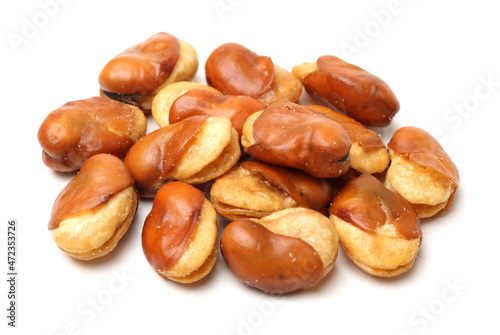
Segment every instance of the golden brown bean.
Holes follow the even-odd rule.
[[[216,48],[209,56],[205,64],[206,78],[209,85],[214,87],[224,94],[233,95],[246,95],[256,97],[267,91],[271,86],[274,76],[274,65],[270,57],[257,55],[256,53],[237,43],[227,43]]]
[[[399,103],[395,95],[388,85],[380,78],[352,64],[346,62],[334,56],[322,56],[312,63],[304,63],[295,67],[291,70],[302,82],[307,92],[314,97],[324,100],[340,111],[366,125],[379,127],[388,126],[399,109]]]
[[[110,98],[140,106],[144,110],[150,111],[152,100],[157,92],[168,84],[179,81],[191,80],[197,71],[198,63],[198,57],[194,47],[168,33],[160,32],[118,54],[104,66],[99,75],[99,83],[103,94]]]
[[[384,172],[388,167],[390,160],[386,147],[379,134],[360,123],[352,118],[325,106],[314,105],[310,105],[305,107],[307,107],[326,115],[341,125],[346,131],[350,138],[352,143],[349,154],[350,162],[350,167],[358,171],[371,174]]]
[[[351,142],[347,133],[341,125],[324,115],[294,103],[283,100],[269,106],[262,112],[255,113],[248,118],[243,127],[242,145],[247,153],[260,160],[272,164],[299,169],[319,178],[332,178],[337,177],[347,172],[349,168],[349,153]]]
[[[219,91],[212,87],[201,83],[185,81],[180,81],[168,85],[161,89],[155,96],[152,102],[152,108],[151,113],[156,123],[161,127],[163,127],[170,124],[169,117],[171,106],[180,96],[192,89],[201,89],[211,91],[211,92],[221,94]]]
[[[138,198],[133,185],[133,179],[122,161],[114,156],[106,154],[99,154],[89,158],[83,165],[78,175],[72,179],[60,193],[54,203],[49,224],[49,229],[55,242],[61,249],[74,258],[87,260],[103,256],[110,252],[129,228],[137,208]]]
[[[123,159],[134,143],[146,134],[147,122],[143,112],[136,107],[112,100],[99,97],[93,97],[87,99],[69,102],[49,114],[40,127],[38,133],[38,139],[43,149],[43,161],[49,167],[57,171],[73,171],[79,169],[88,157],[101,153],[109,153]]]
[[[272,293],[285,293],[314,286],[333,268],[337,256],[338,246],[338,236],[331,222],[323,215],[313,210],[302,208],[293,208],[276,212],[261,219],[241,220],[231,222],[224,230],[221,237],[221,250],[225,260],[234,276],[247,285]]]
[[[214,118],[201,115],[190,117],[179,122],[161,128],[147,135],[135,144],[130,150],[125,159],[125,163],[132,175],[140,195],[147,197],[153,197],[158,189],[169,181],[178,180],[191,184],[200,184],[215,179],[226,172],[235,165],[240,157],[240,151],[237,132],[231,126],[231,122],[224,118]]]
[[[286,99],[294,102],[298,101],[302,91],[302,84],[298,78],[292,73],[274,64],[270,57],[266,56],[261,56],[241,45],[236,43],[226,43],[215,49],[209,56],[205,65],[207,83],[227,95],[247,95],[255,98],[267,106],[282,99]]]
[[[174,123],[194,115],[203,115],[226,118],[230,120],[234,129],[238,132],[239,136],[241,136],[243,125],[247,118],[252,114],[265,108],[265,106],[257,100],[249,96],[238,96],[218,94],[204,89],[194,89],[187,92],[174,101],[170,109],[169,118],[169,124]]]
[[[340,243],[347,256],[364,271],[376,276],[389,277],[398,275],[410,269],[414,262],[420,247],[422,236],[419,218],[409,202],[395,192],[390,191],[376,178],[368,174],[361,174],[360,176],[347,182],[335,196],[329,210],[331,214],[330,218],[334,224],[340,238]]]
[[[282,209],[301,206],[313,209],[320,210],[328,206],[333,196],[332,188],[326,180],[313,177],[305,172],[299,170],[275,166],[257,161],[245,161],[217,179],[211,187],[210,200],[219,214],[227,219],[232,220],[247,218],[260,218]]]
[[[159,275],[174,281],[184,283],[191,283],[199,280],[207,275],[214,266],[217,256],[218,220],[215,211],[201,191],[190,185],[180,182],[172,182],[163,186],[157,193],[151,210],[144,223],[142,234],[142,244],[144,253],[148,261],[155,269]]]
[[[403,127],[396,131],[388,145],[392,162],[387,172],[386,185],[389,189],[394,190],[410,202],[416,210],[420,218],[425,218],[444,213],[451,207],[455,193],[459,183],[459,172],[452,160],[435,138],[424,130],[414,127]]]

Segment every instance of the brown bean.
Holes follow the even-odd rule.
[[[69,102],[49,114],[40,127],[38,133],[38,139],[43,149],[43,161],[49,167],[57,171],[73,171],[79,169],[87,158],[99,153],[109,153],[123,159],[134,143],[145,135],[147,127],[147,121],[142,111],[135,107],[112,100],[99,97],[94,97],[86,99]]]
[[[452,205],[454,196],[459,183],[459,171],[450,157],[435,138],[427,132],[416,127],[407,127],[397,129],[388,145],[392,161],[387,173],[386,186],[400,194],[412,204],[421,218],[429,217],[446,212]]]
[[[182,283],[189,283],[200,280],[210,272],[216,261],[217,253],[218,222],[215,211],[201,191],[190,185],[180,182],[172,182],[163,186],[157,193],[151,210],[144,223],[142,235],[142,244],[144,253],[148,261],[161,276]]]
[[[340,111],[366,125],[380,127],[389,125],[395,114],[399,111],[400,105],[395,95],[388,85],[380,78],[352,64],[346,62],[334,56],[320,56],[315,63],[305,63],[296,67],[291,71],[300,78],[307,92],[314,97],[324,100]]]
[[[298,101],[302,92],[302,84],[298,78],[291,72],[273,63],[270,57],[264,56],[260,56],[254,52],[239,44],[233,43],[228,43],[220,46],[213,51],[208,58],[205,67],[206,77],[207,83],[227,95],[247,95],[255,98],[266,106],[270,105],[280,100],[285,99],[294,102]]]
[[[417,255],[420,246],[422,235],[419,218],[409,202],[398,194],[389,190],[376,178],[368,174],[361,174],[360,176],[347,182],[335,196],[330,207],[331,219],[339,233],[341,245],[348,257],[363,270],[373,275],[387,277],[398,275],[408,270],[412,265]]]
[[[232,128],[229,120],[222,118],[214,118],[203,115],[197,115],[159,129],[147,135],[135,144],[130,150],[125,159],[125,163],[134,178],[136,186],[141,196],[153,197],[159,188],[170,181],[179,180],[192,184],[203,183],[218,177],[235,165],[240,156],[240,151],[237,132]]]
[[[150,110],[152,100],[156,92],[166,85],[173,82],[192,79],[197,71],[198,59],[195,49],[187,43],[168,33],[161,32],[151,36],[147,39],[127,49],[110,60],[100,72],[98,80],[103,94],[107,97],[139,106],[145,110]]]
[[[158,33],[153,35],[144,41],[127,49],[116,56],[104,66],[99,75],[99,83],[103,91],[127,95],[138,95],[142,97],[149,95],[169,77],[180,55],[180,47],[178,39],[173,35],[166,33]]]
[[[211,188],[211,196],[210,200],[219,214],[230,220],[235,220],[243,218],[258,218],[268,215],[277,210],[300,206],[320,210],[328,206],[333,196],[332,188],[326,180],[313,177],[305,172],[299,170],[276,166],[257,161],[245,161],[216,180]]]
[[[122,161],[114,156],[106,154],[99,154],[89,158],[83,165],[79,173],[67,185],[60,193],[54,203],[48,227],[57,245],[72,257],[85,260],[103,256],[112,250],[129,227],[135,214],[137,206],[137,195],[133,186],[133,179]]]
[[[274,76],[274,65],[270,57],[265,56],[261,56],[241,45],[236,43],[226,43],[216,48],[209,56],[205,65],[206,78],[209,85],[214,87],[224,94],[233,95],[246,95],[256,97],[270,89]]]
[[[221,237],[221,250],[225,260],[234,276],[244,283],[248,285],[270,293],[284,293],[309,288],[317,284],[332,268],[336,259],[338,247],[338,236],[333,226],[325,216],[312,210],[304,208],[293,208],[276,212],[261,219],[241,220],[231,222],[224,230]]]
[[[173,103],[182,95],[192,89],[202,89],[211,91],[215,93],[221,94],[219,91],[212,87],[201,83],[185,81],[180,81],[168,85],[160,90],[155,96],[152,102],[151,114],[156,122],[161,128],[170,124],[169,119],[170,110]]]
[[[204,89],[193,89],[185,93],[175,100],[170,109],[169,118],[169,124],[174,123],[194,115],[204,115],[216,117],[221,117],[230,119],[233,127],[241,137],[243,125],[247,118],[253,113],[265,109],[264,105],[254,98],[249,96],[239,96],[218,94]]]
[[[378,133],[364,126],[364,125],[352,118],[325,106],[311,105],[305,107],[307,107],[326,115],[330,118],[339,123],[346,131],[350,138],[352,143],[349,154],[350,162],[350,167],[358,171],[371,174],[384,172],[388,166],[390,161],[386,146]]]
[[[272,164],[299,169],[319,178],[334,178],[346,173],[349,168],[349,151],[352,144],[347,133],[341,125],[324,115],[294,103],[281,100],[265,109],[261,114],[255,113],[247,119],[243,129],[242,145],[247,153],[260,160]]]

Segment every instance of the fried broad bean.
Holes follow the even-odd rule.
[[[347,133],[341,125],[323,114],[285,100],[281,100],[262,111],[251,115],[244,124],[241,143],[247,153],[258,159],[271,164],[294,168],[305,171],[315,177],[322,178],[333,178],[345,174],[349,168],[349,151],[352,144]]]
[[[168,33],[161,32],[151,36],[144,41],[127,49],[108,62],[101,71],[98,79],[102,94],[110,98],[136,105],[146,111],[151,110],[151,104],[154,97],[163,87],[174,82],[191,80],[196,73],[198,66],[198,56],[196,50],[189,44]]]
[[[260,219],[239,220],[231,222],[224,230],[221,237],[221,252],[229,268],[235,277],[245,284],[270,293],[285,293],[313,287],[332,269],[336,260],[338,249],[338,235],[335,229],[327,217],[313,210],[305,208],[291,208],[276,212]]]
[[[236,164],[241,155],[237,132],[232,128],[230,120],[223,118],[216,118],[200,115],[190,117],[179,122],[159,129],[147,135],[139,141],[131,148],[124,161],[132,175],[140,195],[147,197],[153,197],[159,188],[170,181],[177,180],[192,184],[200,184],[214,179],[225,173]]]
[[[210,190],[210,200],[218,213],[226,219],[233,220],[248,218],[261,218],[279,210],[301,206],[313,209],[320,210],[328,206],[333,196],[332,186],[324,179],[316,178],[300,170],[275,166],[257,161],[245,161],[238,165],[222,176],[216,179]]]
[[[99,154],[89,158],[83,165],[80,171],[67,185],[60,193],[54,203],[48,227],[58,247],[72,257],[83,260],[89,260],[106,255],[114,248],[128,229],[135,215],[138,203],[138,197],[133,185],[133,180],[129,172],[121,160],[114,156],[106,154]]]
[[[100,97],[94,97],[86,99],[68,102],[48,115],[41,125],[38,132],[38,140],[43,150],[42,158],[45,165],[57,171],[66,172],[78,170],[89,157],[101,153],[109,153],[123,159],[134,143],[146,134],[147,126],[147,121],[142,111],[136,107],[112,100]]]
[[[224,94],[231,95],[247,95],[255,98],[267,106],[282,99],[286,99],[290,101],[297,102],[302,92],[302,84],[294,74],[274,64],[271,58],[267,56],[262,56],[237,43],[226,43],[216,48],[209,56],[205,65],[206,79],[209,85],[214,87]]]
[[[426,131],[416,127],[402,127],[395,132],[388,145],[391,160],[391,164],[388,170],[385,185],[390,189],[398,193],[411,203],[417,212],[420,218],[426,218],[446,212],[452,205],[454,196],[459,184],[459,172],[452,160],[436,139]]]
[[[295,67],[291,70],[302,82],[306,90],[311,96],[326,101],[339,111],[344,113],[362,123],[369,126],[383,127],[389,125],[400,107],[399,102],[390,87],[380,78],[352,64],[346,62],[334,56],[327,55],[319,57],[316,62],[304,63]]]
[[[144,254],[146,258],[160,276],[181,283],[191,283],[199,280],[206,276],[212,269],[216,261],[218,252],[218,219],[214,209],[200,190],[190,185],[176,181],[162,186],[155,197],[152,208],[145,221],[142,233],[142,245]]]
[[[204,115],[216,117],[222,117],[231,120],[232,125],[237,131],[241,138],[243,124],[250,115],[265,108],[265,106],[256,99],[252,97],[243,95],[224,95],[214,88],[207,85],[191,82],[179,82],[167,86],[158,93],[153,101],[153,105],[152,114],[157,124],[161,127],[177,122],[194,115]]]
[[[383,277],[392,277],[403,273],[409,270],[416,259],[421,243],[422,235],[419,218],[409,202],[398,194],[389,190],[376,178],[368,174],[362,174],[357,178],[348,181],[335,196],[329,209],[330,217],[339,235],[341,246],[347,256],[360,268],[371,275]]]
[[[362,124],[354,119],[328,107],[316,105],[308,105],[307,107],[324,114],[340,124],[346,131],[351,140],[351,147],[349,153],[350,163],[350,167],[360,172],[371,174],[384,172],[388,167],[390,160],[386,146],[378,133],[366,127]]]
[[[212,87],[201,83],[185,81],[180,81],[166,86],[159,91],[155,96],[153,100],[151,113],[156,123],[161,127],[163,127],[170,124],[170,110],[172,105],[180,96],[193,89],[201,89],[213,92],[214,93],[220,93],[219,91]]]
[[[263,110],[266,107],[256,99],[249,96],[242,96],[224,95],[201,89],[194,89],[187,92],[174,101],[170,110],[169,119],[169,123],[174,123],[194,115],[203,115],[226,118],[230,120],[234,129],[238,132],[239,136],[241,137],[243,125],[249,116],[255,112]]]

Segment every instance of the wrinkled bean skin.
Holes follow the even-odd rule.
[[[349,151],[351,144],[350,138],[345,130],[341,125],[324,115],[294,103],[282,100],[264,109],[263,113],[258,117],[253,125],[252,135],[256,142],[246,147],[245,151],[254,157],[268,163],[300,169],[318,178],[333,178],[345,174],[349,168]]]
[[[136,108],[113,100],[99,97],[94,97],[87,99],[69,102],[49,114],[40,127],[38,134],[38,138],[43,150],[43,160],[46,165],[56,171],[67,172],[79,169],[88,157],[101,153],[109,153],[123,159],[132,145],[146,133],[147,124],[143,113]]]
[[[274,66],[271,58],[265,56],[261,56],[241,45],[236,43],[228,43],[220,46],[213,51],[208,58],[205,67],[207,81],[209,85],[214,87],[224,94],[233,95],[246,95],[256,97],[264,93],[270,89],[274,76]]]
[[[203,89],[193,89],[185,93],[175,100],[170,109],[169,118],[169,124],[174,123],[194,115],[204,115],[227,118],[231,120],[233,128],[237,130],[240,137],[241,135],[243,124],[250,115],[265,108],[265,106],[256,99],[249,96],[242,96],[222,95]]]
[[[173,35],[166,33],[157,33],[146,40],[134,46],[129,48],[116,56],[106,64],[99,75],[99,83],[103,91],[109,93],[117,95],[122,95],[138,102],[147,97],[169,77],[180,55],[180,47],[178,39]]]
[[[303,81],[304,86],[307,92],[311,95],[326,101],[331,104],[334,108],[344,113],[362,123],[369,126],[382,127],[388,126],[400,107],[399,102],[395,95],[388,85],[380,78],[352,64],[350,64],[334,56],[323,56],[317,59],[317,69],[304,76]]]
[[[205,120],[207,116],[195,116],[180,122],[161,128],[147,135],[135,144],[130,150],[125,159],[125,164],[131,172],[140,195],[146,197],[154,197],[158,189],[169,180],[167,176],[174,166],[176,161],[184,150],[193,141],[196,134]]]
[[[393,224],[400,235],[407,239],[419,238],[422,234],[420,226],[420,221],[417,216],[410,203],[398,194],[389,190],[376,178],[368,174],[361,174],[360,176],[347,182],[335,196],[329,209],[330,213],[366,231],[375,232],[379,226],[387,224]]]
[[[420,165],[433,169],[450,178],[455,186],[458,186],[460,177],[456,166],[448,154],[444,150],[437,140],[425,131],[416,127],[407,126],[401,128],[396,131],[388,144],[389,149],[400,155],[410,157],[408,158]]]

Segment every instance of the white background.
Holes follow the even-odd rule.
[[[275,1],[253,0],[157,1],[28,0],[3,2],[1,14],[1,157],[0,307],[1,333],[16,334],[116,334],[124,333],[215,334],[383,334],[390,335],[462,333],[490,334],[498,333],[499,276],[497,270],[499,233],[497,160],[500,102],[500,23],[497,7],[489,0],[461,1],[402,0],[350,1]],[[233,277],[220,257],[211,274],[199,283],[185,286],[168,281],[157,275],[144,258],[140,243],[140,230],[153,202],[142,201],[132,227],[110,256],[90,262],[75,261],[57,248],[46,228],[53,201],[73,175],[53,172],[43,165],[36,132],[46,115],[68,101],[86,98],[98,94],[97,76],[104,64],[118,53],[160,31],[169,32],[192,44],[199,53],[200,66],[195,81],[204,83],[204,63],[210,52],[224,42],[238,42],[260,54],[271,56],[274,63],[288,69],[326,54],[337,55],[379,76],[388,83],[399,98],[401,109],[391,126],[381,131],[385,141],[401,126],[414,125],[438,135],[444,147],[459,168],[462,180],[452,210],[444,216],[423,223],[423,244],[415,265],[407,274],[395,279],[376,279],[359,270],[340,252],[334,269],[316,288],[280,297],[273,297],[243,285]],[[7,221],[12,218],[18,219],[18,244],[17,329],[7,328]],[[151,118],[148,131],[157,128]]]

